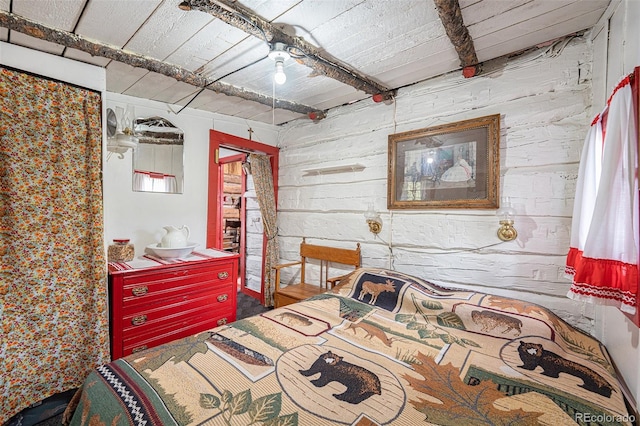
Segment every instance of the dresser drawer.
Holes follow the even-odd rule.
[[[235,312],[221,312],[212,317],[208,314],[195,315],[189,318],[184,318],[178,322],[150,330],[146,333],[127,338],[122,340],[123,356],[157,346],[172,341],[176,339],[185,337],[217,327],[235,321]]]
[[[134,275],[123,278],[122,299],[122,304],[124,308],[137,305],[144,305],[159,300],[165,300],[183,294],[202,290],[202,289],[233,285],[232,277],[234,277],[232,263],[226,263],[210,267],[172,271],[164,273]]]
[[[202,311],[219,312],[231,312],[234,308],[233,298],[235,295],[231,286],[227,286],[217,291],[211,291],[184,295],[176,298],[164,300],[160,303],[144,307],[136,306],[123,309],[122,326],[123,338],[146,332],[144,331],[166,324],[174,324],[180,321],[184,317],[192,317]]]

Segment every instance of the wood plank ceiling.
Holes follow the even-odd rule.
[[[396,90],[448,72],[461,72],[461,77],[482,78],[482,62],[521,51],[587,30],[595,24],[609,5],[609,0],[203,0],[0,0],[0,41],[20,45],[107,68],[107,91],[165,102],[178,112],[183,106],[275,124],[301,118],[321,118],[329,109],[369,98],[379,102],[392,98]],[[272,82],[276,63],[267,56],[275,42],[284,42],[294,56],[283,63],[287,79],[281,86]]]

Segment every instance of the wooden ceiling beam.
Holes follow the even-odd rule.
[[[444,26],[446,33],[457,52],[463,69],[463,75],[468,78],[476,75],[480,72],[479,67],[478,60],[473,42],[468,30],[464,23],[460,7],[458,0],[434,0],[440,19]]]
[[[322,114],[316,108],[284,100],[277,99],[255,92],[206,78],[196,73],[175,65],[131,52],[106,44],[90,40],[76,34],[50,27],[5,11],[0,10],[0,26],[43,40],[79,50],[94,56],[102,57],[117,61],[137,68],[141,68],[164,75],[196,87],[211,90],[217,93],[236,97],[281,109],[307,115]]]
[[[210,14],[224,22],[264,41],[268,44],[280,42],[292,47],[294,52],[298,51],[300,54],[295,56],[295,60],[312,69],[319,74],[341,82],[371,95],[375,95],[376,102],[389,99],[395,94],[393,90],[363,75],[332,57],[306,41],[301,37],[289,35],[276,26],[235,1],[223,0],[185,0],[178,6],[183,10],[196,10]]]

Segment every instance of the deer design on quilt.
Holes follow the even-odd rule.
[[[395,288],[392,280],[387,279],[385,284],[379,283],[375,283],[371,281],[364,281],[362,285],[362,289],[357,299],[363,301],[366,294],[371,295],[371,299],[368,303],[371,305],[375,304],[379,295],[383,292],[388,292],[395,293]]]

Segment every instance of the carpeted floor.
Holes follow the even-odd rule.
[[[241,292],[238,292],[237,297],[237,320],[242,319],[268,311],[273,308],[267,308],[261,305],[259,300],[252,297]],[[60,426],[62,423],[62,413],[55,416],[35,424],[38,426]],[[19,414],[16,418],[13,419],[3,426],[28,426],[35,425],[23,417],[22,419]]]
[[[256,315],[269,310],[273,308],[267,308],[261,305],[259,300],[252,297],[241,292],[237,292],[237,320],[249,317],[250,316]]]

